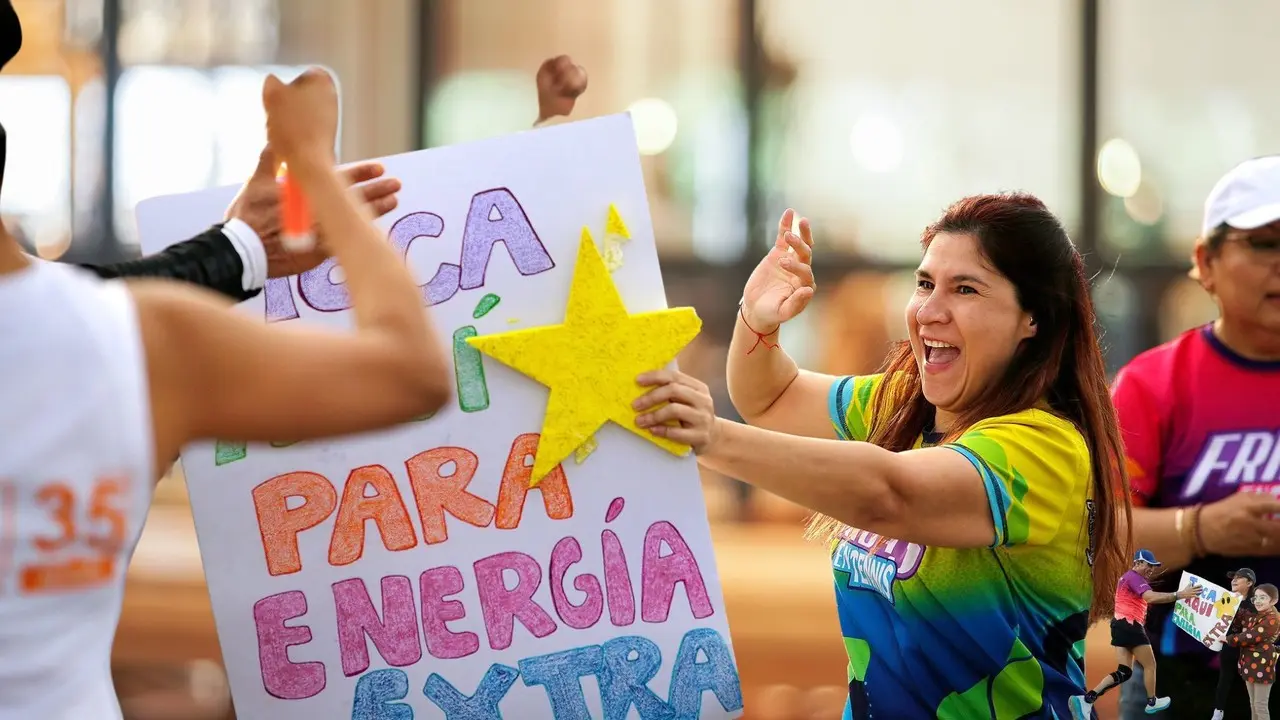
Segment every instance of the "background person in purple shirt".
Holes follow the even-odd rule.
[[[1274,398],[1280,397],[1280,155],[1251,159],[1230,170],[1211,191],[1206,202],[1201,236],[1195,248],[1193,276],[1218,305],[1219,319],[1138,356],[1117,374],[1112,392],[1122,432],[1133,497],[1133,531],[1136,544],[1152,549],[1172,571],[1182,569],[1204,578],[1220,578],[1244,565],[1266,580],[1280,576],[1280,522],[1272,518],[1280,509],[1280,415]],[[1208,720],[1216,709],[1224,709],[1226,717],[1248,717],[1249,710],[1240,693],[1225,706],[1214,706],[1219,677],[1219,656],[1174,627],[1170,606],[1152,607],[1147,626],[1166,687],[1180,714]],[[1121,689],[1120,718],[1132,720],[1143,715],[1144,699],[1130,682]]]
[[[1144,625],[1148,605],[1172,603],[1177,600],[1199,596],[1204,589],[1194,585],[1174,593],[1153,591],[1149,581],[1157,575],[1162,564],[1149,549],[1141,549],[1135,553],[1133,567],[1122,576],[1117,584],[1114,615],[1111,625],[1112,644],[1116,651],[1118,668],[1086,695],[1071,697],[1070,706],[1074,720],[1087,720],[1092,717],[1092,705],[1102,695],[1113,688],[1120,686],[1133,676],[1134,660],[1145,670],[1141,683],[1145,686],[1147,700],[1144,710],[1149,715],[1168,708],[1171,703],[1170,697],[1158,697],[1156,690],[1156,661]]]

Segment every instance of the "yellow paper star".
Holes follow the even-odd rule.
[[[610,420],[672,453],[682,455],[690,448],[636,427],[632,402],[648,390],[634,382],[639,374],[664,367],[699,333],[701,322],[693,308],[679,308],[629,315],[599,252],[584,227],[563,324],[525,329],[468,338],[471,346],[547,386],[551,390],[531,477],[534,485],[588,440],[604,423]]]

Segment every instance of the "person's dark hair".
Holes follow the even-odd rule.
[[[7,135],[2,123],[0,125],[0,191],[3,191],[4,177],[6,164],[7,146]]]
[[[1255,592],[1265,593],[1274,602],[1280,599],[1280,592],[1274,584],[1267,583],[1265,584],[1256,585]]]
[[[1095,326],[1095,314],[1083,261],[1060,222],[1038,198],[1022,192],[967,197],[951,205],[940,219],[925,229],[920,243],[925,250],[939,233],[969,234],[975,237],[987,262],[1014,285],[1020,305],[1036,320],[1037,334],[1025,340],[1005,372],[963,414],[943,442],[954,441],[977,421],[1025,410],[1045,399],[1054,413],[1072,422],[1084,436],[1091,458],[1094,508],[1093,538],[1084,539],[1093,567],[1094,587],[1090,621],[1112,616],[1117,579],[1132,565],[1131,501],[1117,416],[1108,391],[1106,369]],[[919,371],[909,343],[903,340],[890,352],[884,369],[886,379],[875,393],[869,441],[892,451],[911,450],[918,436],[934,422],[935,409],[924,397]],[[816,518],[810,529],[834,530],[830,519]]]
[[[0,0],[0,71],[12,59],[16,56],[22,47],[23,35],[20,21],[12,4],[11,0]]]
[[[0,0],[0,71],[18,53],[22,45],[22,30],[20,21],[12,4],[11,0]],[[7,141],[5,130],[0,123],[0,189],[3,188]]]
[[[1220,224],[1204,236],[1202,243],[1212,251],[1218,250],[1225,241],[1229,233],[1233,228],[1225,222]]]
[[[1224,243],[1232,227],[1224,222],[1215,227],[1201,238],[1198,243],[1206,248],[1210,257],[1216,256]],[[1187,274],[1190,279],[1200,281],[1199,271],[1195,261],[1195,256],[1193,251],[1191,267]]]
[[[1258,585],[1255,573],[1250,569],[1242,569],[1228,573],[1228,579],[1232,581],[1236,579],[1244,579],[1248,584],[1248,590],[1245,594],[1246,598],[1255,590]]]

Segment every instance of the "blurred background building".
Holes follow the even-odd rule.
[[[341,159],[362,159],[523,130],[537,117],[533,75],[542,59],[566,52],[589,70],[590,88],[574,112],[577,119],[629,110],[633,114],[671,305],[696,305],[707,329],[684,359],[684,367],[721,389],[726,346],[743,281],[768,244],[778,215],[788,205],[813,218],[820,290],[812,308],[784,331],[784,344],[802,365],[835,373],[874,371],[890,341],[906,334],[902,313],[922,229],[947,203],[965,194],[1020,188],[1042,196],[1066,223],[1092,266],[1110,367],[1213,316],[1212,303],[1185,274],[1206,194],[1217,177],[1243,158],[1280,151],[1280,105],[1271,50],[1280,4],[1269,0],[1233,0],[1229,8],[1199,0],[969,0],[965,2],[840,0],[14,0],[28,35],[23,51],[0,79],[0,118],[9,130],[11,182],[0,206],[6,222],[42,257],[101,261],[137,254],[132,206],[147,197],[239,182],[251,171],[263,140],[260,85],[264,73],[320,63],[334,71],[342,87]],[[800,510],[723,478],[705,477],[705,484],[747,697],[748,718],[838,717],[844,666],[821,549],[799,543]],[[121,691],[131,718],[225,716],[225,687],[180,476],[164,483],[136,564],[117,651]],[[733,414],[722,389],[720,411]]]

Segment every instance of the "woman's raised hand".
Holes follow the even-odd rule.
[[[799,315],[814,296],[816,285],[811,264],[813,239],[810,224],[807,218],[800,218],[798,234],[791,230],[797,213],[792,209],[787,209],[780,219],[774,245],[753,271],[744,288],[742,312],[746,321],[754,332],[772,334],[783,323]]]

